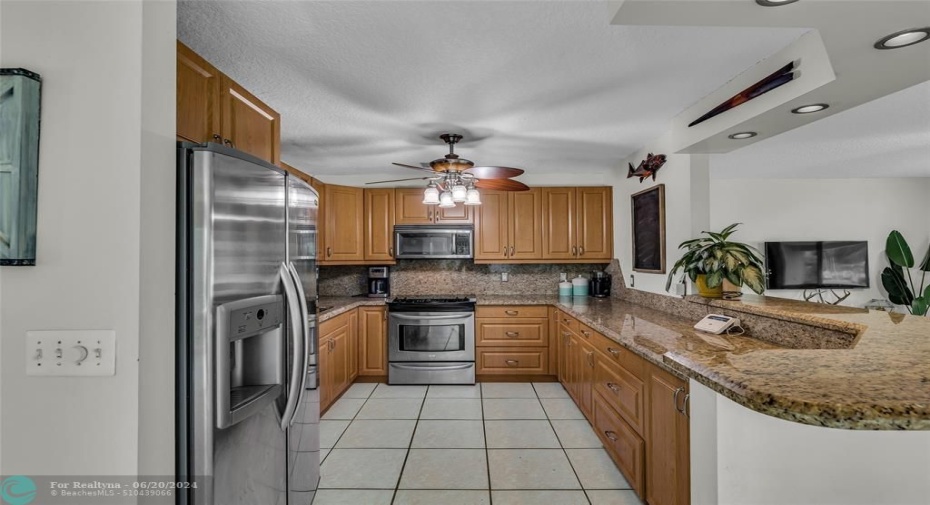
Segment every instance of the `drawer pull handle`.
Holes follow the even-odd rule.
[[[515,366],[520,362],[517,360],[506,360],[505,363],[510,366]]]
[[[615,432],[608,430],[607,429],[604,433],[607,438],[614,442],[618,441],[618,438]]]
[[[673,402],[676,410],[680,413],[684,414],[683,408],[679,408],[679,403],[678,401],[679,395],[686,390],[682,387],[678,387],[674,392],[673,398]]]
[[[588,352],[586,356],[589,366],[593,368],[594,366],[594,353],[592,352]]]
[[[519,332],[515,332],[509,331],[505,333],[506,336],[511,337],[517,337],[519,336]]]
[[[565,338],[567,338],[571,336],[571,333],[567,332],[563,332],[562,335]]]
[[[621,388],[617,384],[610,382],[606,383],[606,385],[609,389],[618,394]]]
[[[579,256],[583,256],[584,254],[584,250],[583,246],[580,246],[579,249]]]
[[[581,333],[586,337],[590,337],[591,334],[588,332],[584,330],[581,330]]]
[[[620,350],[612,347],[607,347],[607,351],[613,355],[615,357],[619,357],[620,353]]]
[[[577,246],[573,246],[572,249],[572,256],[577,256]]]
[[[327,257],[331,257],[332,255],[332,249],[331,247],[327,247],[326,249],[327,253]]]
[[[519,314],[519,311],[513,310],[508,310],[504,313],[510,316],[515,316]]]
[[[563,318],[562,321],[563,324],[569,324],[570,320],[566,318]]]

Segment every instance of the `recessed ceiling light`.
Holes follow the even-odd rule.
[[[785,5],[799,1],[797,0],[756,0],[756,3],[762,6],[770,7],[773,6],[780,6]]]
[[[830,108],[828,104],[821,103],[819,104],[812,104],[799,107],[795,108],[791,112],[795,114],[807,114],[821,111]]]
[[[905,30],[894,33],[884,37],[875,43],[874,47],[877,49],[895,49],[908,46],[922,42],[930,38],[930,27],[924,27]]]
[[[751,132],[741,132],[732,134],[728,136],[728,138],[737,140],[751,138],[757,136],[757,132],[753,132],[749,131]]]

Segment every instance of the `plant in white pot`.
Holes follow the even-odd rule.
[[[666,291],[670,289],[675,274],[682,270],[680,282],[687,276],[695,283],[701,296],[709,298],[722,298],[726,290],[728,297],[739,296],[740,287],[744,285],[760,295],[765,291],[765,278],[763,261],[758,250],[746,244],[728,240],[740,223],[735,223],[718,232],[701,232],[706,236],[682,242],[678,247],[686,252],[674,265],[668,276]],[[725,288],[726,281],[733,285]]]

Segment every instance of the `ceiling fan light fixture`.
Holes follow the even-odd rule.
[[[480,194],[478,190],[472,186],[467,189],[464,205],[481,205]]]
[[[457,203],[465,202],[467,194],[467,188],[460,183],[459,183],[452,186],[451,191],[453,201]]]
[[[438,208],[455,208],[455,203],[453,200],[452,193],[448,191],[443,191],[439,196],[439,203]]]
[[[424,191],[424,198],[422,203],[428,205],[435,205],[440,203],[440,198],[438,189],[434,183],[430,183],[430,184]]]

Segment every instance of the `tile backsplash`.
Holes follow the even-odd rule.
[[[606,269],[604,264],[528,264],[498,265],[475,264],[469,260],[400,260],[396,265],[390,267],[391,294],[400,296],[454,294],[516,295],[529,294],[557,294],[560,273],[565,271],[570,279],[580,274],[590,278],[590,271]],[[348,296],[367,292],[367,267],[357,266],[320,267],[319,290],[320,296]],[[613,276],[614,296],[623,286],[623,277],[619,271],[618,261],[614,261],[607,269]],[[501,281],[501,273],[508,273],[508,282]]]

